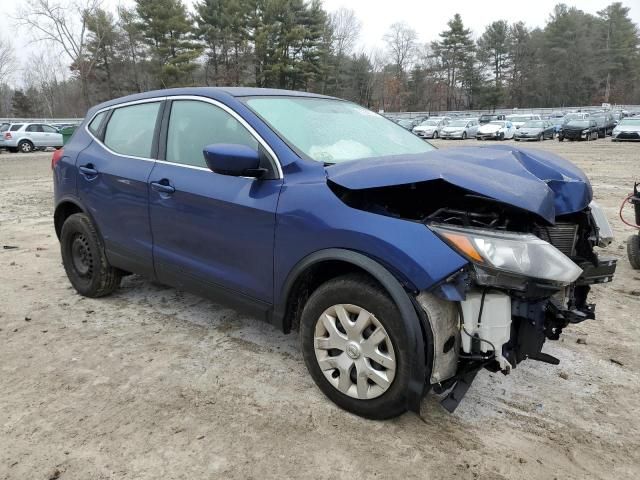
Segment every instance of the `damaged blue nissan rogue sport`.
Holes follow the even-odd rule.
[[[124,275],[136,274],[231,305],[288,332],[297,329],[305,362],[315,383],[338,406],[364,417],[381,419],[419,410],[422,397],[431,389],[442,395],[442,404],[449,412],[455,409],[481,368],[508,373],[526,358],[557,365],[559,360],[541,351],[546,339],[556,340],[567,325],[595,318],[595,308],[587,299],[591,285],[611,281],[617,263],[595,251],[611,242],[612,232],[602,210],[592,199],[591,185],[581,170],[554,154],[505,145],[440,150],[381,116],[350,102],[309,93],[251,88],[186,88],[149,92],[110,101],[93,108],[64,149],[54,152],[55,230],[60,241],[63,264],[71,284],[82,296],[99,297],[115,291]]]

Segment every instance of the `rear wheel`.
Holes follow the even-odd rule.
[[[353,413],[367,418],[382,419],[398,416],[407,410],[407,397],[411,348],[408,344],[398,308],[384,290],[367,276],[355,274],[343,276],[329,281],[321,286],[311,295],[304,308],[300,324],[300,339],[306,365],[317,386],[338,406]]]
[[[503,141],[505,138],[505,136],[504,132],[500,132],[498,140],[499,139],[501,141]]]
[[[629,261],[633,269],[640,270],[640,235],[633,235],[628,239],[627,246],[627,250]]]
[[[100,297],[110,294],[119,286],[122,275],[121,271],[111,266],[106,258],[102,244],[97,232],[90,219],[83,213],[70,215],[63,224],[60,239],[63,264],[68,277],[72,285],[81,295],[89,297]]]
[[[34,149],[34,144],[27,140],[23,140],[19,142],[18,146],[18,150],[22,153],[31,153]]]

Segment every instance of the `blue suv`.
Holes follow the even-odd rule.
[[[369,418],[390,418],[408,410],[419,411],[421,399],[431,389],[443,394],[442,405],[452,412],[481,368],[508,373],[525,358],[556,364],[559,360],[541,351],[546,339],[557,339],[566,326],[594,317],[594,307],[587,299],[591,285],[612,280],[616,265],[613,259],[598,256],[594,248],[611,242],[611,230],[601,209],[592,200],[591,184],[577,167],[551,153],[503,145],[439,150],[387,119],[357,105],[334,98],[291,91],[244,88],[187,88],[149,92],[106,102],[92,109],[67,145],[52,157],[55,194],[54,220],[65,270],[73,287],[83,296],[100,297],[115,291],[124,275],[136,274],[227,303],[288,332],[297,329],[307,369],[320,389],[341,408]]]

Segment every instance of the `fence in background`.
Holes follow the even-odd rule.
[[[534,114],[545,115],[575,112],[603,111],[603,106],[577,106],[575,107],[534,108],[520,108],[506,109],[484,110],[444,111],[405,112],[384,112],[384,115],[400,118],[412,119],[418,117],[441,115],[468,116],[479,116],[485,114],[503,114],[507,115],[516,114]],[[613,111],[621,111],[621,110],[640,113],[640,105],[612,105],[606,110]]]
[[[81,123],[85,119],[81,118],[0,118],[0,123],[33,123],[56,124],[77,124]]]

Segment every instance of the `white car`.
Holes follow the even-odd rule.
[[[447,126],[449,121],[449,117],[431,117],[413,128],[412,132],[417,135],[423,138],[438,138],[442,129]]]
[[[635,117],[633,118],[623,118],[613,130],[612,133],[612,141],[631,140],[640,141],[640,117]]]
[[[440,136],[443,139],[454,139],[452,138],[461,139],[474,138],[479,128],[479,124],[477,119],[457,119],[449,122],[448,125],[441,129]]]
[[[507,115],[506,120],[511,122],[517,130],[519,128],[527,122],[533,120],[541,120],[540,115],[534,114],[520,114],[516,115]]]
[[[509,121],[493,121],[479,127],[476,135],[476,139],[481,140],[490,139],[501,140],[513,138],[516,130],[513,124]]]
[[[5,148],[12,152],[16,152],[29,153],[38,148],[54,147],[59,148],[63,146],[63,138],[61,133],[55,128],[49,125],[37,123],[16,123],[10,125],[6,130],[1,133],[0,147]]]

